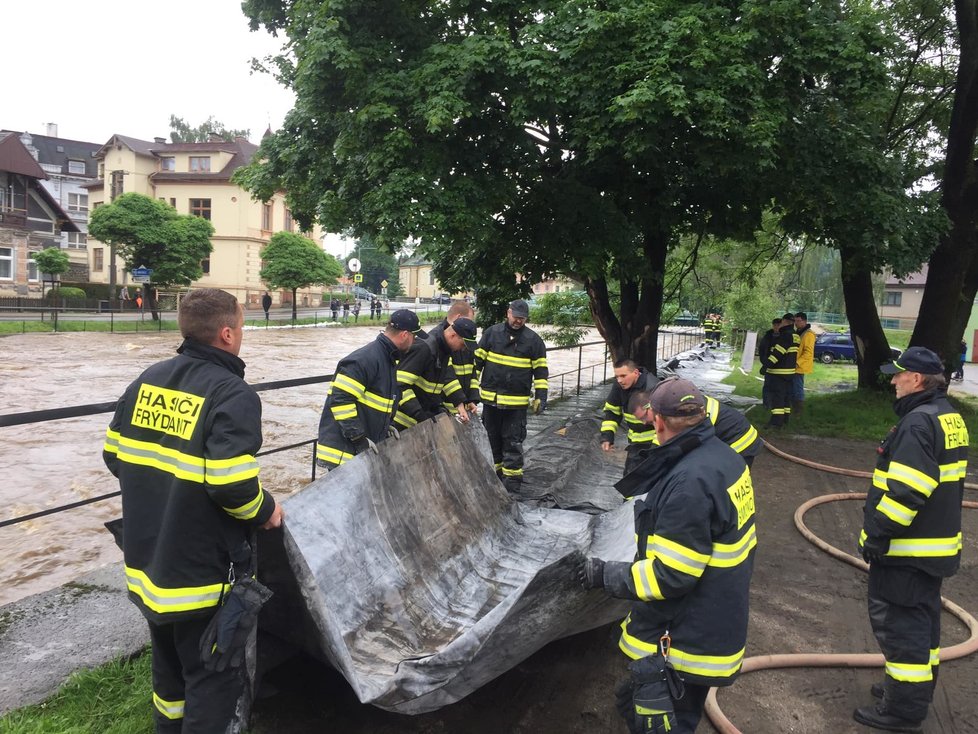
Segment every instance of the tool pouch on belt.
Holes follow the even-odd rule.
[[[222,605],[206,627],[200,639],[200,651],[202,664],[206,670],[222,672],[229,667],[236,668],[242,664],[249,636],[256,625],[259,611],[272,595],[270,590],[252,577],[247,577],[236,582],[226,596]]]
[[[633,704],[633,720],[629,722],[630,731],[634,734],[657,734],[674,731],[677,725],[673,701],[682,698],[684,694],[683,680],[668,661],[662,655],[651,655],[632,662],[629,667],[634,681]]]

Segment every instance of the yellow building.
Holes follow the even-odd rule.
[[[255,201],[248,192],[230,181],[233,171],[251,161],[258,147],[240,136],[233,141],[218,140],[202,143],[167,143],[162,137],[150,142],[115,134],[98,152],[98,180],[88,186],[90,211],[124,193],[135,192],[167,202],[180,213],[199,216],[211,221],[215,230],[210,258],[202,263],[204,274],[192,287],[212,287],[226,290],[248,305],[259,306],[266,287],[259,277],[261,262],[260,252],[276,231],[298,231],[281,193],[264,203]],[[109,246],[89,238],[88,245],[90,278],[92,282],[112,283],[112,255]],[[319,306],[322,286],[298,290],[299,305]],[[133,281],[120,257],[115,259],[115,284],[127,284]],[[291,291],[272,292],[274,304],[291,299]],[[304,234],[319,244],[323,239],[316,227],[313,232]]]
[[[432,299],[442,294],[442,289],[435,279],[431,262],[419,257],[409,257],[399,265],[399,280],[405,298]]]

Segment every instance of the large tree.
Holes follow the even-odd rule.
[[[464,0],[434,4],[396,0],[324,4],[310,0],[246,0],[243,5],[253,24],[288,34],[290,55],[277,58],[278,77],[296,91],[298,101],[279,132],[265,140],[255,163],[237,178],[262,198],[284,188],[297,217],[306,224],[317,216],[328,229],[369,236],[392,248],[412,238],[435,265],[436,278],[449,290],[477,288],[482,308],[507,301],[528,283],[562,272],[585,283],[595,321],[615,357],[630,356],[654,366],[667,253],[684,233],[749,239],[775,192],[773,170],[794,154],[795,118],[809,107],[811,75],[848,77],[855,86],[881,64],[870,54],[877,35],[868,14],[840,12],[837,2],[731,2],[713,3],[563,0],[473,5]]]
[[[259,275],[271,288],[286,288],[292,291],[292,319],[297,319],[297,290],[314,284],[327,285],[335,284],[343,272],[343,268],[333,256],[327,253],[313,241],[292,232],[282,231],[274,234],[260,253],[263,263]]]
[[[155,290],[152,286],[188,285],[203,276],[202,262],[213,250],[210,239],[215,230],[211,222],[199,217],[179,214],[173,207],[159,200],[136,193],[124,193],[111,203],[98,207],[92,212],[88,230],[90,236],[114,248],[123,258],[127,268],[145,267],[152,270],[151,283],[145,288],[150,308],[156,318],[156,305],[152,297]]]
[[[209,142],[214,135],[226,141],[232,141],[237,137],[249,138],[250,130],[246,129],[230,129],[225,127],[223,123],[210,116],[203,122],[195,126],[181,118],[170,114],[171,142],[176,143],[186,143]]]

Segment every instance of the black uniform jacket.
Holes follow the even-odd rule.
[[[440,412],[446,412],[445,402],[454,407],[466,401],[466,394],[462,389],[452,364],[452,355],[444,336],[444,324],[432,328],[424,340],[417,340],[397,368],[397,379],[402,395],[394,420],[399,428],[408,428]]]
[[[472,382],[479,387],[481,402],[503,409],[526,409],[534,398],[546,401],[549,377],[545,344],[536,332],[525,326],[514,330],[505,322],[491,326],[484,331],[475,352],[475,377]]]
[[[881,444],[872,483],[864,508],[864,524],[859,541],[861,547],[868,536],[889,541],[889,548],[882,560],[881,564],[911,566],[934,576],[951,576],[958,570],[962,546],[961,507],[967,463],[968,432],[962,417],[948,402],[944,391],[937,389],[910,394],[896,401],[894,407],[900,419]]]
[[[739,672],[744,657],[747,632],[749,588],[755,548],[754,495],[749,471],[740,456],[714,434],[713,426],[705,420],[649,452],[655,461],[642,464],[648,481],[648,494],[635,504],[635,526],[638,544],[636,559],[633,563],[610,562],[605,565],[605,588],[616,597],[638,599],[623,623],[619,646],[629,657],[638,658],[657,653],[661,636],[668,630],[672,639],[670,662],[692,683],[714,686],[730,685]]]
[[[334,380],[329,389],[320,421],[316,458],[335,465],[344,463],[355,456],[354,442],[365,437],[377,442],[386,438],[398,401],[398,388],[396,378],[396,368],[399,352],[392,342],[382,333],[374,341],[354,351],[337,364]]]
[[[767,374],[783,376],[793,376],[795,372],[798,348],[800,339],[791,325],[786,325],[780,329],[773,343],[766,360]]]
[[[259,485],[259,467],[255,457],[261,445],[261,403],[255,391],[243,381],[244,363],[231,353],[187,339],[178,350],[178,356],[149,367],[121,396],[108,429],[102,456],[111,472],[119,478],[122,493],[125,570],[129,595],[150,621],[165,622],[211,613],[228,587],[231,556],[237,562],[249,554],[248,541],[251,529],[267,522],[276,503]]]
[[[616,381],[611,387],[603,409],[604,413],[601,425],[601,435],[600,440],[614,444],[615,434],[623,418],[628,428],[628,442],[639,444],[650,444],[654,439],[655,435],[654,426],[646,424],[627,411],[631,396],[637,392],[650,390],[661,380],[641,366],[640,375],[632,387],[624,390]]]

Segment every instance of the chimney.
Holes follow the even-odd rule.
[[[165,137],[154,137],[154,142],[157,144],[166,144],[166,141],[167,142]]]
[[[46,123],[46,136],[57,138],[58,136],[58,127],[57,123],[52,123],[48,122],[50,123]]]

